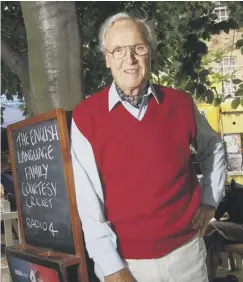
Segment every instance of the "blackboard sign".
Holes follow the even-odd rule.
[[[23,224],[26,243],[29,244],[46,248],[51,248],[55,250],[61,250],[68,253],[75,253],[74,248],[69,208],[69,203],[67,197],[67,192],[64,174],[62,154],[60,143],[60,135],[58,129],[57,119],[51,119],[39,123],[14,130],[12,134],[13,151],[18,184],[18,190],[22,214]]]
[[[70,112],[66,112],[62,109],[56,109],[46,113],[34,116],[14,124],[8,126],[7,130],[10,153],[11,165],[14,179],[14,183],[22,243],[25,248],[35,247],[58,253],[63,253],[67,256],[74,255],[80,259],[78,270],[79,281],[87,282],[88,278],[85,255],[85,251],[80,219],[78,213],[75,194],[75,190],[70,148],[68,122],[70,125]]]

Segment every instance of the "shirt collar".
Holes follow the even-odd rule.
[[[109,110],[110,111],[114,108],[117,103],[122,102],[120,95],[117,92],[116,86],[114,80],[109,90],[108,102]],[[158,95],[157,95],[153,84],[150,84],[148,88],[148,93],[143,95],[148,96],[153,95],[155,99],[158,104],[160,103],[159,100]]]

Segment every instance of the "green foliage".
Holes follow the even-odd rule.
[[[236,109],[240,104],[240,98],[238,97],[234,99],[231,104],[232,109]]]
[[[203,57],[202,62],[202,67],[207,68],[209,71],[209,77],[211,88],[214,88],[211,86],[216,85],[222,85],[224,81],[225,82],[231,82],[235,84],[235,88],[238,89],[235,93],[235,96],[241,96],[242,94],[241,90],[238,90],[242,88],[243,88],[243,82],[242,80],[235,77],[237,70],[236,70],[230,74],[223,74],[214,70],[213,71],[212,64],[219,63],[223,60],[224,56],[225,57],[229,58],[232,52],[232,48],[234,48],[233,42],[232,41],[232,46],[229,46],[223,49],[220,49],[215,52],[210,52],[205,56]],[[233,98],[232,95],[229,95],[225,96],[216,92],[215,90],[216,96],[214,101],[214,105],[217,106],[221,104],[221,102],[223,102]],[[236,103],[234,101],[233,105]]]
[[[11,47],[16,51],[22,54],[28,53],[27,52],[27,45],[25,29],[24,22],[22,15],[22,13],[19,1],[1,1],[1,28],[2,26],[1,35],[3,37],[11,42]]]
[[[20,81],[17,75],[10,70],[2,60],[1,69],[1,84],[2,94],[6,92],[8,92],[12,94],[17,92],[20,82]]]
[[[21,54],[27,54],[27,43],[24,23],[21,9],[19,1],[1,1],[1,25],[2,29],[1,32],[1,36],[12,46],[13,50]],[[8,90],[9,93],[14,93],[18,90],[20,85],[20,81],[17,75],[10,70],[6,64],[1,59],[1,80],[2,90]]]
[[[243,2],[241,1],[227,1],[226,3],[228,7],[230,13],[230,17],[235,19],[234,20],[238,23],[239,27],[243,27]],[[243,54],[243,33],[242,35],[242,39],[238,40],[236,43],[236,48],[240,48],[242,56]]]
[[[243,98],[243,89],[241,88],[240,88],[235,92],[235,96],[242,96]]]
[[[232,82],[235,84],[241,84],[243,81],[240,79],[232,79]]]
[[[228,32],[232,28],[238,28],[237,23],[231,19],[227,21],[219,23],[215,22],[217,16],[213,13],[214,5],[212,2],[147,2],[76,2],[77,10],[79,17],[81,29],[81,35],[84,46],[84,72],[86,89],[86,93],[89,95],[95,92],[100,88],[110,83],[112,79],[110,73],[105,66],[103,57],[98,48],[98,32],[101,25],[107,17],[121,11],[127,11],[142,17],[147,13],[149,20],[153,19],[158,41],[158,47],[153,59],[152,66],[152,81],[185,90],[198,98],[202,98],[208,102],[213,102],[215,89],[210,87],[210,83],[208,79],[208,75],[210,71],[202,66],[202,58],[208,52],[205,40],[209,40],[213,34],[219,34],[221,30]]]
[[[216,107],[220,105],[222,101],[221,100],[221,99],[216,97],[214,100],[213,105]]]
[[[81,44],[83,59],[83,71],[86,96],[96,92],[101,88],[111,83],[112,79],[110,72],[105,66],[104,56],[99,52],[98,33],[101,25],[107,17],[119,12],[126,11],[138,16],[143,17],[147,15],[149,20],[153,20],[153,24],[155,29],[158,41],[158,48],[154,55],[152,65],[152,80],[158,83],[182,89],[187,91],[198,99],[205,100],[209,103],[213,102],[216,89],[212,86],[208,77],[211,72],[210,68],[203,63],[203,59],[208,52],[206,41],[211,39],[211,35],[219,34],[221,30],[227,32],[231,29],[238,28],[239,16],[240,14],[238,4],[230,2],[230,10],[236,21],[231,18],[227,21],[216,23],[217,16],[214,12],[214,5],[212,1],[181,1],[177,2],[161,1],[157,2],[143,1],[126,1],[110,2],[88,1],[75,2],[80,29]],[[2,1],[2,35],[9,39],[14,49],[21,53],[27,52],[27,47],[26,38],[22,15],[19,2],[14,2]],[[4,75],[6,70],[6,77],[12,77],[4,66]],[[12,87],[18,87],[15,81],[11,78]],[[215,79],[225,79],[225,77],[215,75]],[[217,99],[215,103],[220,102]]]
[[[225,1],[225,5],[226,4],[228,8],[230,13],[230,17],[232,18],[238,23],[239,27],[243,27],[243,2],[241,1]]]
[[[212,103],[217,92],[209,79],[209,74],[214,76],[213,80],[223,81],[230,78],[218,73],[212,73],[212,69],[209,67],[209,63],[220,60],[227,50],[218,53],[206,63],[203,61],[208,51],[205,41],[210,40],[212,35],[217,34],[222,30],[228,33],[230,29],[238,28],[238,24],[232,19],[218,23],[214,22],[218,17],[213,13],[214,5],[212,2],[158,2],[158,7],[157,12],[162,17],[155,16],[157,23],[157,33],[160,39],[158,48],[159,52],[159,60],[157,57],[154,71],[159,78],[159,80],[177,88],[188,91],[199,101],[203,100]],[[221,101],[217,94],[217,99],[216,104]],[[163,69],[163,73],[156,70]],[[194,11],[190,15],[188,11]],[[164,17],[168,14],[168,18]]]
[[[243,54],[243,39],[239,39],[236,43],[236,45],[235,43],[236,49],[240,49],[241,51],[242,56]],[[242,37],[243,38],[243,34],[241,35]]]
[[[237,41],[236,44],[236,48],[241,48],[243,45],[243,39],[241,39]]]

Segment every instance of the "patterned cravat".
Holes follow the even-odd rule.
[[[124,94],[124,93],[120,87],[116,84],[116,88],[119,95],[123,101],[125,101],[129,102],[132,106],[136,108],[140,108],[143,98],[144,94],[147,93],[149,85],[149,83],[146,84],[146,85],[140,93],[136,95],[128,95]]]

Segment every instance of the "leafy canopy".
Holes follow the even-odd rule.
[[[99,89],[111,83],[112,78],[108,69],[106,69],[103,56],[99,51],[98,40],[98,36],[99,28],[106,18],[114,14],[122,11],[126,11],[138,16],[142,17],[147,15],[149,20],[152,20],[155,29],[158,42],[158,47],[153,59],[152,70],[152,79],[156,82],[182,89],[187,91],[198,99],[202,99],[211,104],[215,97],[220,99],[215,88],[212,87],[209,77],[210,71],[203,63],[203,57],[209,52],[206,43],[214,34],[218,34],[222,31],[228,33],[230,29],[237,29],[242,23],[241,15],[243,10],[243,3],[234,1],[228,2],[233,18],[219,23],[216,22],[217,17],[214,11],[214,3],[210,1],[184,1],[174,2],[162,1],[156,2],[146,1],[138,2],[126,1],[110,2],[88,1],[75,2],[80,30],[81,46],[83,53],[83,67],[86,95],[90,95],[94,93]],[[18,1],[12,2],[2,1],[2,36],[7,38],[14,50],[22,54],[27,52],[26,36],[24,26],[20,5]],[[15,80],[14,76],[3,64],[2,75],[2,79],[7,87],[16,88],[19,82]],[[243,42],[237,42],[238,48],[242,48]]]

